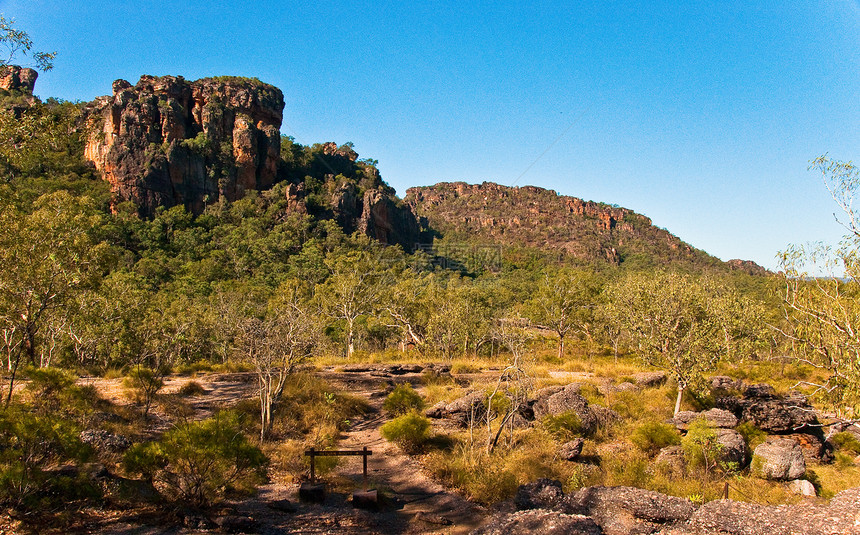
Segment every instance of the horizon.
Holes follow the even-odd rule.
[[[37,96],[86,101],[111,93],[112,80],[123,78],[135,83],[141,75],[181,75],[190,80],[217,75],[254,76],[283,90],[286,104],[281,132],[304,144],[352,141],[361,157],[377,159],[382,177],[402,197],[408,187],[447,182],[493,182],[508,186],[533,185],[565,195],[624,207],[645,216],[689,244],[723,260],[749,259],[775,272],[777,252],[795,244],[821,240],[834,245],[845,232],[833,219],[836,207],[817,175],[806,170],[810,160],[825,153],[837,160],[851,161],[860,145],[860,103],[855,96],[860,74],[860,8],[856,1],[782,4],[759,2],[752,6],[678,7],[671,3],[606,6],[600,3],[522,5],[361,6],[333,2],[325,12],[311,2],[273,8],[230,2],[213,6],[162,0],[130,9],[99,0],[79,2],[0,0],[0,12],[30,34],[35,50],[59,52],[54,70],[39,75]]]

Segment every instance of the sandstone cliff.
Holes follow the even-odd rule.
[[[614,264],[635,260],[654,262],[677,261],[714,264],[720,261],[685,243],[667,231],[653,226],[649,218],[624,208],[559,195],[554,191],[532,186],[509,187],[487,182],[477,185],[456,182],[408,189],[405,200],[417,215],[427,219],[431,227],[441,232],[480,238],[495,243],[531,247],[586,261],[607,261]]]
[[[141,215],[150,216],[160,206],[184,205],[193,213],[200,213],[208,202],[213,202],[222,196],[229,200],[240,198],[246,191],[269,188],[276,180],[280,148],[280,128],[284,103],[281,90],[257,80],[231,77],[207,78],[191,82],[179,77],[142,76],[135,86],[124,80],[113,82],[113,96],[101,97],[89,105],[87,116],[88,139],[85,154],[111,185],[115,203],[130,201],[135,203]]]

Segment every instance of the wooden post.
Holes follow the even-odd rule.
[[[729,498],[729,482],[727,481],[725,482],[724,493],[724,499],[728,500]]]
[[[365,445],[363,448],[363,490],[367,492],[368,482],[367,466],[368,464],[368,449]]]
[[[312,446],[309,451],[310,461],[310,478],[312,485],[315,481],[315,450]]]

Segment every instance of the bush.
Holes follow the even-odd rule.
[[[424,408],[424,402],[421,396],[413,389],[409,383],[397,385],[393,390],[386,398],[383,404],[383,409],[389,413],[397,416],[405,414],[412,411],[419,411]]]
[[[15,406],[11,406],[0,413],[0,500],[17,507],[30,508],[37,506],[40,497],[47,497],[51,487],[60,488],[62,481],[46,472],[46,468],[68,461],[84,461],[91,455],[91,449],[80,441],[78,429],[71,423],[55,417],[41,416]]]
[[[155,397],[164,385],[162,378],[163,374],[151,369],[144,367],[136,367],[129,372],[123,382],[124,386],[131,392],[136,402],[144,406],[144,415],[148,414],[148,412]]]
[[[198,396],[205,395],[207,392],[203,386],[199,383],[195,381],[188,381],[179,389],[178,393],[182,396]]]
[[[414,453],[421,450],[430,437],[430,431],[431,425],[429,419],[415,412],[411,412],[398,417],[383,425],[380,431],[383,438],[396,444],[407,453]]]
[[[681,440],[681,445],[684,451],[689,466],[694,467],[700,467],[704,469],[706,475],[718,466],[720,456],[724,447],[717,440],[718,435],[715,428],[711,427],[705,419],[696,419],[690,425],[687,433]]]
[[[158,441],[136,444],[125,454],[124,465],[129,472],[141,474],[155,483],[160,492],[169,500],[199,508],[207,506],[233,492],[249,492],[265,479],[266,458],[260,449],[250,444],[240,428],[238,416],[234,413],[220,413],[214,417],[203,421],[183,424],[169,431]]]
[[[673,425],[654,421],[644,422],[631,433],[630,438],[635,446],[645,453],[652,456],[656,454],[663,448],[669,446],[681,444],[681,435]]]
[[[760,429],[750,422],[746,421],[739,424],[736,429],[743,437],[749,450],[754,450],[756,446],[766,441],[767,433]]]
[[[563,442],[568,441],[575,437],[580,435],[582,427],[580,419],[576,413],[572,411],[568,411],[555,416],[550,415],[543,417],[542,424],[545,430],[554,437]]]

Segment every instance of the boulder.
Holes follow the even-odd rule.
[[[228,515],[215,518],[214,522],[218,527],[219,531],[227,533],[257,533],[258,524],[256,520],[250,517],[235,515]]]
[[[818,425],[818,420],[815,412],[806,399],[801,397],[789,397],[782,399],[771,397],[772,388],[763,388],[769,385],[755,385],[755,397],[746,396],[742,399],[731,397],[719,398],[716,403],[717,407],[733,413],[742,421],[750,422],[760,429],[768,432],[777,434],[797,432],[803,432]],[[754,388],[749,386],[747,393]]]
[[[581,454],[584,444],[584,438],[577,437],[570,441],[563,444],[559,449],[559,457],[569,461],[575,461]]]
[[[817,496],[816,490],[814,486],[810,481],[801,479],[789,481],[789,486],[790,490],[796,494],[803,496],[812,497]]]
[[[601,530],[593,520],[581,515],[572,515],[554,511],[537,509],[533,510],[521,511],[511,514],[502,514],[495,517],[486,525],[471,532],[471,535],[569,535],[573,534],[582,535],[602,535]]]
[[[8,91],[18,91],[32,95],[38,75],[36,70],[15,65],[4,65],[0,67],[0,89]]]
[[[686,458],[682,446],[668,446],[661,449],[655,459],[655,463],[664,466],[676,474],[685,474],[687,465]]]
[[[579,514],[593,518],[605,535],[625,535],[635,533],[653,533],[667,527],[684,522],[691,517],[695,509],[694,504],[688,500],[641,489],[626,487],[588,487],[566,496],[557,509],[569,514]]]
[[[717,442],[722,446],[722,450],[720,454],[721,461],[729,463],[737,463],[739,468],[746,465],[747,457],[747,445],[743,436],[735,430],[721,428],[717,430]]]
[[[592,433],[598,424],[597,418],[589,406],[588,401],[577,393],[580,387],[579,383],[572,383],[561,390],[546,397],[539,398],[532,407],[535,419],[539,420],[549,415],[554,416],[569,412],[576,414],[580,421],[582,433],[587,434]]]
[[[643,388],[653,388],[661,386],[666,383],[668,376],[666,372],[642,372],[633,375],[633,379],[635,384]]]
[[[687,527],[691,533],[702,534],[763,535],[860,535],[860,488],[853,488],[840,493],[826,505],[811,503],[772,506],[726,500],[716,500],[704,504],[691,517]]]
[[[743,393],[743,397],[747,399],[765,400],[770,399],[774,399],[777,397],[775,389],[770,385],[762,382],[761,384],[751,385],[746,388]]]
[[[820,437],[812,434],[804,433],[794,433],[782,436],[795,440],[800,445],[806,464],[822,461],[829,457],[826,452],[824,440]]]
[[[671,421],[679,430],[686,431],[694,420],[699,419],[704,419],[713,427],[730,429],[738,426],[738,418],[732,413],[726,410],[714,408],[704,412],[684,411],[680,411]]]
[[[751,470],[754,475],[767,479],[788,481],[801,478],[806,473],[806,464],[799,444],[794,439],[778,438],[770,438],[755,448],[751,465]]]
[[[449,403],[440,402],[425,411],[425,415],[432,418],[446,418],[451,420],[461,427],[466,427],[473,419],[476,423],[485,416],[487,410],[484,401],[485,395],[480,392],[472,392]]]
[[[514,498],[514,503],[518,510],[537,509],[550,509],[557,505],[564,496],[561,482],[555,480],[542,478],[519,487]]]
[[[743,381],[734,379],[727,376],[713,376],[711,379],[711,391],[719,391],[742,390],[744,386]]]

